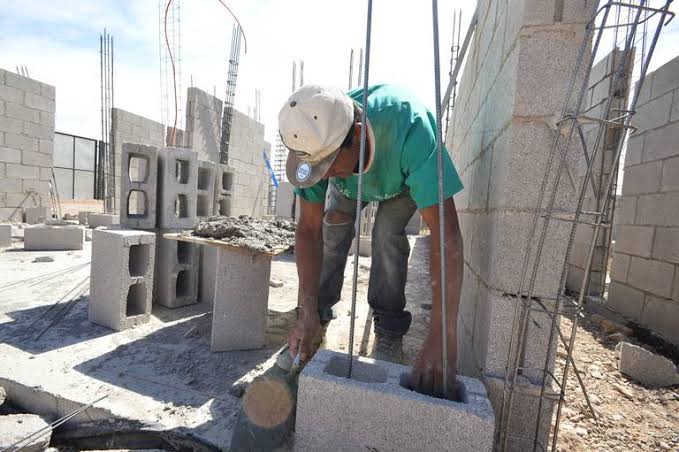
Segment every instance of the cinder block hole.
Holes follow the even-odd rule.
[[[143,314],[145,313],[146,297],[146,289],[144,283],[138,283],[129,287],[126,303],[126,316],[129,317]]]
[[[147,217],[147,197],[145,192],[138,190],[130,190],[127,201],[127,216],[130,217],[144,218]]]
[[[148,267],[150,254],[150,245],[131,245],[129,252],[129,273],[131,277],[140,276],[144,276]]]
[[[129,155],[128,166],[128,174],[130,182],[146,182],[148,175],[149,161],[147,157],[138,155]]]
[[[176,285],[176,289],[175,293],[177,298],[183,297],[189,295],[191,292],[191,281],[190,274],[188,270],[182,270],[177,274]]]
[[[188,218],[188,201],[186,195],[182,194],[178,194],[175,200],[175,216],[178,218]]]
[[[209,168],[202,168],[198,167],[198,177],[197,188],[200,190],[208,190],[213,179],[212,177],[213,171]]]
[[[175,163],[176,178],[178,183],[183,184],[187,184],[189,179],[189,161],[186,160],[176,159]]]
[[[457,380],[456,394],[452,400],[459,403],[468,403],[468,399],[465,387],[461,380]],[[400,375],[399,382],[400,386],[410,391],[414,391],[409,384],[409,372],[405,372]],[[434,397],[443,399],[443,397],[439,396]]]
[[[224,172],[222,175],[222,189],[225,190],[231,190],[233,185],[234,174],[231,172]]]
[[[208,197],[204,195],[198,194],[197,197],[197,203],[196,216],[202,217],[210,215],[210,203]]]
[[[352,379],[363,382],[370,383],[386,383],[387,379],[387,374],[386,370],[378,365],[358,361],[354,361],[352,367]],[[346,377],[348,359],[341,357],[332,357],[324,369],[325,373],[339,377]]]
[[[177,244],[177,261],[181,264],[190,264],[191,262],[192,244],[185,242],[178,241]]]
[[[231,197],[229,196],[224,196],[219,200],[218,205],[219,210],[218,214],[220,215],[229,216],[231,211]]]

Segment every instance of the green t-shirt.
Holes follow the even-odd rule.
[[[371,167],[363,176],[362,200],[369,202],[390,199],[409,189],[411,196],[419,208],[425,208],[438,203],[438,179],[436,145],[436,124],[434,116],[426,108],[422,102],[406,89],[391,85],[383,84],[372,86],[368,89],[367,115],[374,134],[374,159]],[[446,199],[462,190],[463,186],[448,153],[445,151],[443,160],[444,186],[444,194]],[[310,203],[320,203],[325,201],[328,180],[324,179],[313,186],[305,189],[295,188],[297,195]],[[358,175],[353,175],[347,178],[333,178],[333,182],[342,194],[351,199],[357,199],[358,189]],[[363,90],[359,88],[346,93],[361,106]]]

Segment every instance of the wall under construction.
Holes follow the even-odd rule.
[[[55,87],[5,70],[0,69],[0,221],[22,221],[23,208],[35,206],[50,206],[49,182],[52,172],[55,124]]]
[[[220,144],[221,116],[223,102],[219,99],[195,87],[191,87],[187,91],[186,116],[186,128],[187,146],[192,148],[198,152],[198,159],[207,160],[218,163],[220,162],[219,157]]]
[[[527,0],[512,2],[497,0],[479,0],[478,5],[478,26],[469,50],[446,142],[465,188],[455,199],[464,241],[464,279],[458,324],[458,368],[463,375],[483,376],[497,414],[502,398],[502,384],[495,383],[504,379],[516,299],[509,294],[518,293],[528,237],[549,153],[556,133],[554,125],[561,112],[584,33],[584,25],[593,13],[595,2],[590,0],[568,1]],[[548,304],[557,294],[567,239],[568,225],[550,227],[533,294]],[[542,367],[545,361],[549,331],[548,316],[532,313],[527,346],[521,365]],[[511,435],[526,438],[531,444],[514,441],[510,448],[522,450],[532,447],[535,416],[526,411],[513,422]],[[575,187],[571,184],[577,160],[568,158],[570,177],[563,177],[556,206],[574,210]],[[542,378],[536,373],[524,372],[529,383],[540,384]],[[549,417],[545,417],[540,436],[546,439]],[[533,402],[520,400],[515,406],[524,406]]]

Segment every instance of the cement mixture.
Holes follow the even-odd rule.
[[[221,216],[213,216],[199,223],[193,230],[193,235],[196,236],[217,239],[234,246],[246,248],[258,252],[269,252],[282,249],[289,250],[293,248],[295,239],[295,224],[288,221],[282,220],[271,220],[241,216],[236,218]]]

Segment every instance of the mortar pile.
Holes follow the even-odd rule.
[[[213,216],[202,221],[193,229],[193,235],[219,240],[234,246],[248,248],[254,251],[263,252],[268,252],[281,249],[290,249],[294,246],[295,238],[295,225],[289,221],[281,220],[272,220],[243,216],[237,217]]]

